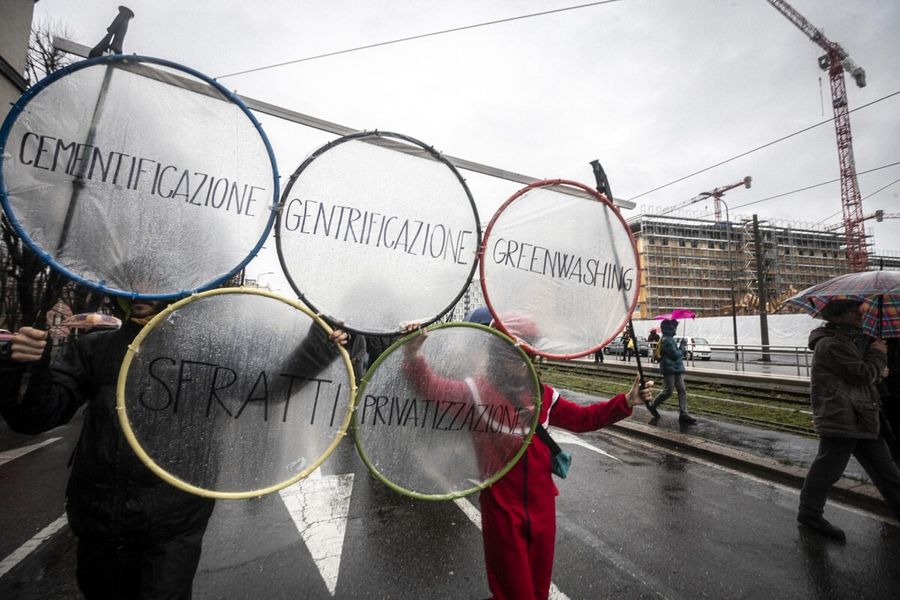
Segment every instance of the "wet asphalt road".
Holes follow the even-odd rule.
[[[607,431],[557,439],[575,455],[569,480],[559,481],[557,553],[553,578],[555,597],[577,599],[614,598],[778,598],[805,599],[828,598],[881,599],[897,597],[900,581],[900,528],[893,522],[830,502],[826,516],[848,533],[846,547],[800,532],[794,522],[798,491],[627,438],[622,433]],[[425,502],[405,498],[369,476],[347,439],[323,466],[321,478],[300,484],[317,486],[332,514],[319,521],[311,511],[299,528],[289,500],[277,494],[251,501],[219,501],[204,543],[204,553],[194,587],[194,599],[369,598],[485,598],[488,594],[477,521],[477,498],[455,502]],[[63,438],[0,465],[0,573],[0,599],[66,599],[79,597],[74,584],[74,539],[65,525],[12,567],[9,559],[31,538],[62,516],[66,463],[80,424],[76,423],[35,438],[13,435],[0,423],[0,453],[54,437]]]

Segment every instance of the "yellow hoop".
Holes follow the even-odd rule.
[[[117,384],[116,412],[126,440],[142,462],[153,472],[168,483],[187,492],[206,497],[225,499],[242,499],[259,497],[287,487],[303,479],[316,470],[331,454],[347,433],[355,407],[356,387],[353,369],[349,354],[341,345],[337,346],[349,375],[350,387],[350,399],[347,412],[339,428],[334,440],[320,457],[305,469],[287,480],[265,488],[241,492],[224,492],[205,489],[186,482],[173,475],[158,465],[142,447],[135,436],[125,408],[125,391],[129,369],[135,354],[139,351],[140,345],[156,326],[181,307],[203,298],[226,294],[246,294],[268,297],[292,306],[308,316],[329,335],[334,331],[325,321],[300,302],[270,291],[242,287],[238,288],[222,288],[195,294],[172,304],[158,314],[142,329],[129,346],[119,372]]]

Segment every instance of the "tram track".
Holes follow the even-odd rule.
[[[809,436],[814,435],[808,393],[794,382],[781,386],[769,379],[766,389],[758,389],[754,382],[742,381],[732,381],[727,377],[720,376],[711,381],[705,380],[701,377],[686,377],[690,410],[694,413],[711,416],[757,427]],[[542,379],[549,383],[587,394],[612,395],[630,387],[636,370],[617,365],[611,368],[602,364],[545,361],[538,366]],[[660,375],[655,372],[650,372],[647,376],[654,380]]]

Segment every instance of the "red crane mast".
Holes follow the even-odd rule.
[[[868,263],[867,245],[863,220],[862,204],[858,184],[852,147],[852,139],[848,105],[844,75],[844,70],[849,71],[859,88],[866,86],[865,71],[851,60],[847,52],[838,44],[830,40],[787,2],[783,0],[767,0],[770,4],[786,17],[826,52],[818,61],[821,68],[828,71],[830,78],[840,171],[842,207],[846,242],[846,248],[849,270],[855,272],[866,270]]]

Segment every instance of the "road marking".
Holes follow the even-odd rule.
[[[53,437],[38,443],[6,451],[0,452],[0,465],[1,465],[21,457],[44,446],[51,444],[63,438],[58,437]]]
[[[464,498],[458,498],[454,500],[456,504],[469,519],[473,523],[481,530],[481,515],[479,510],[470,502]],[[549,600],[568,600],[570,599],[551,582],[549,596]]]
[[[50,524],[8,556],[0,563],[0,579],[2,577],[24,559],[42,543],[51,537],[64,526],[68,523],[65,513],[63,515]]]
[[[560,519],[560,527],[597,552],[618,570],[641,584],[645,591],[649,588],[650,592],[657,597],[665,599],[670,598],[679,598],[678,594],[653,574],[653,570],[639,565],[631,561],[623,554],[597,536],[590,532],[579,523],[571,521],[563,515]]]
[[[321,470],[317,469],[307,478],[280,491],[280,495],[288,511],[316,564],[320,574],[333,598],[338,577],[354,479],[353,473],[327,476],[321,476]]]
[[[554,440],[559,444],[565,443],[580,446],[619,462],[623,462],[622,460],[607,452],[594,446],[571,433],[567,431],[559,429],[554,429],[553,434]]]

